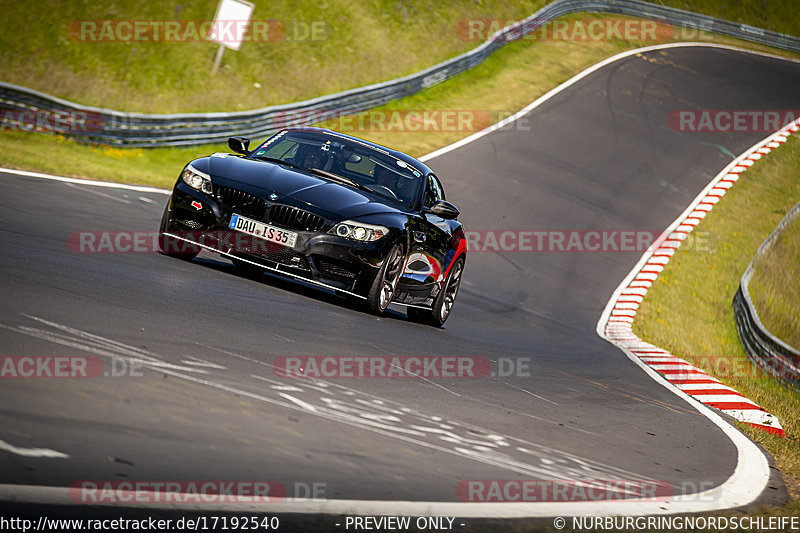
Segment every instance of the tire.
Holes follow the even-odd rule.
[[[159,249],[162,254],[188,261],[190,261],[199,254],[200,248],[184,241],[179,240],[164,234],[165,232],[169,231],[171,218],[170,215],[169,202],[163,214],[159,230],[158,241]]]
[[[390,251],[387,255],[373,282],[367,295],[366,307],[370,313],[380,315],[385,311],[392,299],[404,264],[405,259],[401,245],[397,244]]]
[[[443,285],[443,288],[435,300],[431,310],[410,307],[406,309],[409,320],[416,322],[430,325],[436,327],[441,327],[445,322],[451,313],[460,284],[464,266],[464,258],[460,257],[453,265]]]

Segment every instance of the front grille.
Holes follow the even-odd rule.
[[[222,186],[216,186],[216,196],[225,206],[235,213],[259,220],[263,219],[267,210],[267,202],[256,196],[241,190]]]
[[[334,278],[355,279],[357,276],[357,272],[350,264],[332,259],[322,256],[315,256],[315,263],[322,276]]]
[[[287,205],[279,205],[275,204],[270,210],[269,217],[269,222],[281,227],[288,229],[303,231],[317,231],[323,228],[324,222],[324,218],[309,212]]]

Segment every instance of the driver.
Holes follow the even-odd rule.
[[[394,192],[395,188],[397,184],[396,178],[393,172],[383,167],[378,165],[375,169],[375,179],[377,184],[390,190]]]
[[[303,165],[306,168],[313,168],[320,169],[322,166],[322,159],[320,155],[317,151],[312,151],[306,155]]]

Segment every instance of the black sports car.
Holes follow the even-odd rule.
[[[238,154],[218,153],[191,161],[181,172],[163,216],[159,232],[159,244],[164,254],[192,260],[202,248],[222,254],[243,270],[278,273],[300,279],[346,295],[365,304],[370,312],[380,314],[392,303],[405,305],[409,319],[439,326],[448,318],[456,297],[466,259],[466,240],[457,208],[445,200],[443,186],[430,168],[406,154],[357,138],[325,129],[301,128],[279,131],[251,152],[248,138],[232,137],[227,144]]]

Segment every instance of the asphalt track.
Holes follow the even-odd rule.
[[[19,448],[48,448],[69,458],[32,457],[0,450],[0,478],[5,485],[67,486],[80,480],[278,480],[289,488],[319,483],[328,499],[456,502],[458,482],[473,479],[648,479],[669,482],[679,493],[722,484],[736,468],[736,449],[718,427],[649,378],[620,351],[596,335],[595,325],[610,295],[642,252],[470,253],[455,312],[441,331],[407,322],[402,311],[377,318],[346,307],[339,298],[272,277],[241,278],[227,261],[204,253],[190,264],[154,253],[76,254],[66,244],[75,231],[155,231],[166,199],[163,194],[70,184],[3,174],[0,339],[3,355],[92,355],[137,362],[142,374],[79,380],[3,380],[0,384],[0,440]],[[437,171],[469,230],[660,230],[667,226],[722,167],[768,132],[706,133],[677,132],[666,126],[669,112],[684,109],[800,109],[800,64],[731,50],[691,47],[648,52],[611,63],[570,86],[515,123],[428,162]],[[373,379],[296,382],[275,376],[271,364],[277,357],[297,355],[429,356],[438,354],[482,356],[494,361],[530,361],[530,375],[445,380]]]

